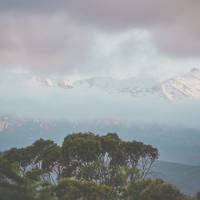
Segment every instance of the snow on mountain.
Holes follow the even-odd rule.
[[[168,100],[173,101],[181,100],[185,99],[200,100],[200,72],[198,69],[194,68],[190,71],[191,72],[181,75],[183,76],[178,76],[168,80],[164,81],[160,86],[161,92]]]
[[[58,87],[65,89],[72,89],[73,87],[72,83],[68,80],[63,80],[59,82],[58,83]]]
[[[127,94],[133,97],[139,97],[147,95],[145,94],[150,94],[156,91],[154,86],[157,84],[154,81],[150,80],[144,80],[141,78],[136,78],[134,77],[122,79],[117,79],[110,77],[94,77],[86,79],[82,79],[71,82],[72,81],[66,79],[61,81],[58,79],[43,78],[35,76],[34,76],[29,80],[30,86],[48,87],[53,89],[57,88],[66,89],[75,89],[88,90],[93,89],[100,90],[106,92],[110,94],[117,93]]]
[[[40,81],[42,82],[41,83],[45,86],[49,87],[53,87],[53,83],[52,80],[48,79],[44,79]]]
[[[106,92],[109,94],[121,94],[128,95],[132,97],[144,97],[148,95],[157,95],[158,98],[162,96],[172,102],[178,101],[186,99],[193,100],[200,100],[200,70],[194,68],[188,72],[182,75],[179,75],[169,79],[162,82],[157,81],[151,79],[147,77],[135,77],[120,79],[109,77],[95,77],[84,79],[77,80],[72,82],[68,79],[64,79],[44,77],[32,76],[32,78],[27,76],[18,80],[26,80],[21,83],[31,87],[48,87],[54,90],[57,88],[64,89],[68,90],[69,89],[75,90],[76,89],[83,91],[95,90],[101,92]]]
[[[54,86],[54,82],[50,79],[48,78],[44,78],[33,76],[30,81],[33,85],[43,86],[48,87],[53,87]]]
[[[100,89],[105,91],[109,93],[119,93],[128,94],[134,97],[145,96],[146,94],[154,92],[154,88],[153,86],[155,83],[148,80],[145,81],[139,80],[136,78],[135,77],[123,79],[116,79],[109,77],[93,77],[93,78],[76,81],[74,84],[75,87],[84,87],[88,89],[93,88]]]
[[[110,93],[119,93],[128,94],[134,97],[141,97],[145,96],[149,94],[156,94],[165,98],[173,102],[175,101],[187,99],[196,100],[200,100],[200,69],[194,68],[187,73],[175,77],[167,80],[163,82],[159,83],[154,80],[148,79],[141,77],[138,78],[116,79],[109,77],[96,77],[84,80],[76,81],[74,85],[77,87],[84,86],[89,89],[90,88],[97,88],[106,91]]]

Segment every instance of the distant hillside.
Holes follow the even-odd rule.
[[[168,182],[174,185],[178,188],[183,192],[189,194],[194,194],[200,191],[200,166],[194,166],[186,165],[175,163],[161,161],[157,161],[159,162],[156,162],[153,168],[152,175],[154,177],[163,179]]]
[[[4,117],[0,117],[0,151],[16,146],[19,147],[29,145],[39,138],[50,139],[55,141],[60,144],[61,144],[64,137],[69,134],[75,132],[94,132],[100,134],[105,134],[109,132],[115,132],[119,133],[120,137],[126,140],[138,140],[153,145],[159,149],[160,159],[178,163],[183,163],[191,165],[200,165],[200,156],[199,152],[200,148],[200,130],[181,127],[172,127],[160,125],[152,124],[128,123],[118,120],[109,120],[77,121],[72,122],[68,121],[58,121],[14,118]]]

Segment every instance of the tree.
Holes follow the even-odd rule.
[[[134,188],[133,186],[133,195],[137,193],[136,197],[130,197],[130,200],[132,199],[137,200],[170,200],[184,200],[189,199],[184,195],[177,189],[172,186],[173,185],[168,184],[161,180],[151,180],[147,181],[143,181],[141,184],[137,184]]]
[[[158,150],[152,146],[136,141],[124,141],[115,133],[109,133],[103,136],[96,135],[92,133],[77,133],[66,136],[61,147],[52,141],[40,139],[36,141],[30,146],[23,148],[13,148],[0,154],[0,195],[6,200],[16,199],[23,200],[93,200],[166,200],[186,200],[186,196],[180,193],[177,189],[166,183],[160,180],[146,180],[152,165],[158,157]]]
[[[114,187],[126,187],[131,182],[146,177],[148,174],[154,161],[158,158],[158,150],[150,145],[146,145],[141,142],[131,141],[133,142],[128,142],[122,141],[116,133],[109,133],[104,136],[99,136],[92,133],[78,133],[76,134],[68,135],[64,140],[62,147],[62,156],[63,160],[64,170],[63,176],[68,177],[74,177],[80,180],[93,181],[93,182],[111,185]]]
[[[75,177],[79,179],[91,180],[95,180],[96,174],[97,164],[102,153],[101,143],[100,145],[99,137],[91,133],[85,133],[87,134],[78,133],[80,134],[76,134],[68,135],[64,140],[62,148],[62,156],[65,168],[64,173],[65,176],[70,177]]]
[[[116,200],[115,195],[110,186],[108,186],[100,184],[96,184],[91,182],[83,181],[79,181],[72,179],[67,178],[62,180],[61,180],[56,188],[56,196],[61,200],[80,200],[78,199],[87,200]]]
[[[123,142],[123,145],[126,158],[126,162],[129,167],[133,169],[139,169],[140,171],[141,178],[145,178],[149,173],[152,166],[152,165],[158,157],[158,150],[152,146],[150,145],[145,145],[144,143],[135,141],[131,141],[133,142]],[[130,176],[131,181],[133,181],[139,177],[137,175],[135,178],[135,173]]]
[[[28,189],[26,180],[20,176],[19,172],[19,168],[14,164],[9,162],[9,161],[2,157],[0,157],[0,195],[2,200],[14,200],[12,199],[20,200],[28,200],[26,199],[32,200],[32,194]]]
[[[9,161],[16,164],[19,168],[20,169],[20,173],[23,177],[28,176],[34,176],[38,175],[45,180],[51,182],[55,182],[55,179],[59,176],[60,176],[62,171],[60,161],[61,163],[61,158],[60,147],[52,141],[48,140],[38,139],[40,140],[35,141],[32,145],[25,148],[21,148],[19,149],[13,148],[5,152],[4,151],[3,157],[7,159]],[[56,174],[56,178],[55,177]]]

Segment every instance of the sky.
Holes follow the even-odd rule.
[[[97,76],[109,76],[122,77],[142,75],[145,76],[154,76],[163,79],[167,78],[177,73],[185,72],[194,67],[199,67],[200,55],[200,45],[199,34],[200,32],[199,15],[200,2],[196,0],[171,0],[167,1],[163,0],[142,0],[138,1],[134,0],[86,0],[82,1],[78,0],[42,0],[38,1],[26,0],[0,0],[0,65],[1,71],[27,72],[44,74],[48,76],[56,76],[63,75],[74,78]]]
[[[142,102],[138,101],[134,102],[128,97],[115,96],[111,97],[96,91],[86,93],[78,91],[68,92],[32,86],[27,79],[36,76],[61,80],[65,78],[74,80],[98,76],[108,76],[116,78],[122,78],[139,77],[142,83],[150,79],[155,79],[159,81],[163,81],[180,73],[185,73],[194,67],[200,69],[200,12],[200,2],[196,0],[139,0],[83,0],[42,0],[38,1],[28,0],[0,0],[0,98],[1,112],[13,115],[36,116],[64,118],[67,112],[74,120],[78,117],[85,118],[89,109],[94,106],[87,118],[94,118],[94,109],[98,118],[118,116],[126,118],[133,118],[135,113],[143,119],[151,119],[155,104],[155,100],[146,99]],[[187,105],[187,110],[184,105],[180,105],[174,117],[180,121],[180,116],[190,113],[185,120],[189,123],[199,116],[199,112],[196,106]],[[174,110],[174,105],[167,104],[161,100],[159,111],[155,116],[155,121],[167,115],[169,120]],[[73,112],[75,108],[81,112]],[[87,105],[82,103],[87,100]]]

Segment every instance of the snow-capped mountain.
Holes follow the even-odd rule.
[[[161,96],[173,102],[175,101],[187,99],[196,100],[200,100],[200,71],[196,68],[192,68],[189,72],[182,75],[175,76],[175,77],[162,82],[157,82],[153,80],[149,80],[145,79],[144,81],[142,77],[138,78],[118,79],[107,77],[99,77],[78,81],[74,84],[76,87],[85,86],[89,89],[90,88],[98,88],[106,91],[110,93],[116,92],[130,95],[133,97],[143,97],[147,95],[154,95]]]
[[[43,78],[35,76],[33,76],[30,80],[29,82],[33,85],[43,86],[48,87],[54,87],[54,81],[49,78]]]
[[[68,80],[63,80],[59,82],[58,83],[58,87],[65,89],[72,89],[73,87],[72,83]]]
[[[83,86],[88,89],[92,89],[91,88],[95,89],[100,89],[107,92],[111,94],[114,93],[119,93],[131,95],[133,97],[139,97],[144,96],[147,94],[153,93],[155,91],[154,86],[155,86],[155,82],[151,80],[148,80],[142,81],[135,77],[123,79],[115,79],[111,77],[93,77],[93,78],[76,81],[74,84],[75,87],[83,87]]]
[[[128,95],[135,98],[140,97],[146,97],[147,95],[151,95],[156,96],[156,98],[164,97],[166,99],[172,102],[186,99],[195,100],[200,100],[200,70],[195,68],[194,68],[187,73],[180,75],[178,75],[162,82],[145,77],[141,76],[121,79],[117,79],[112,77],[96,77],[88,78],[72,81],[69,79],[55,78],[32,76],[31,78],[27,76],[25,77],[20,77],[18,82],[21,81],[21,86],[25,85],[28,87],[44,87],[48,87],[52,92],[57,89],[64,90],[65,88],[67,94],[69,89],[77,91],[79,90],[83,92],[90,91],[94,91],[105,92],[110,95],[115,94],[119,94]],[[17,83],[16,79],[15,82]]]
[[[77,80],[73,82],[69,80],[53,80],[49,78],[32,77],[31,81],[33,84],[45,87],[65,89],[77,89],[86,90],[95,89],[99,90],[104,91],[110,94],[117,93],[121,93],[130,95],[133,97],[145,96],[146,94],[154,92],[154,88],[155,84],[156,83],[151,80],[140,81],[142,80],[134,77],[123,79],[117,79],[110,77],[94,77],[86,79]]]
[[[198,69],[194,68],[188,73],[184,74],[180,76],[175,77],[165,81],[160,85],[161,92],[165,97],[171,101],[175,101],[185,99],[200,100],[200,72]]]

